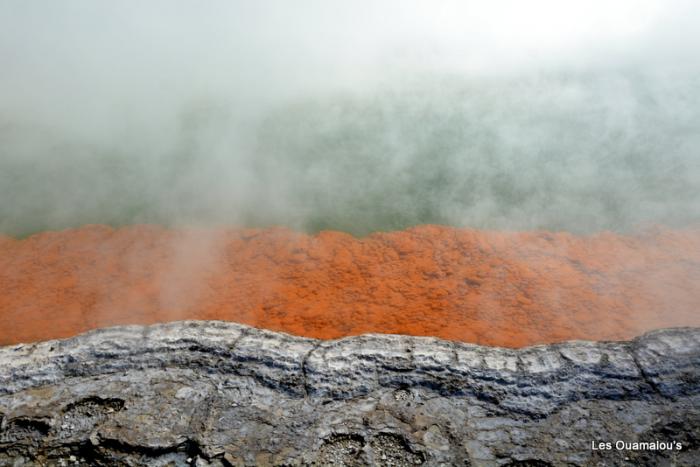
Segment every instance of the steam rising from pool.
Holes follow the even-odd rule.
[[[695,0],[542,0],[442,1],[396,0],[148,0],[99,1],[5,0],[0,3],[0,344],[65,336],[100,326],[188,319],[225,319],[322,338],[369,332],[408,333],[512,347],[574,338],[619,339],[664,326],[698,326],[700,288],[700,8]]]
[[[434,2],[185,2],[9,2],[0,8],[0,232],[16,236],[91,223],[125,224],[138,223],[262,226],[279,224],[310,232],[333,228],[359,235],[430,223],[493,229],[550,229],[586,233],[609,229],[626,232],[652,224],[695,226],[700,220],[700,88],[696,6],[691,2],[586,2],[588,7],[563,8],[560,2]]]

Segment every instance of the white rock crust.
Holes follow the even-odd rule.
[[[571,342],[512,350],[444,341],[432,338],[391,335],[366,335],[331,341],[319,341],[217,321],[187,321],[150,326],[125,326],[92,331],[72,339],[0,347],[0,448],[14,462],[38,463],[76,455],[96,465],[148,465],[169,459],[224,465],[268,463],[344,463],[348,465],[381,464],[382,454],[397,465],[455,463],[482,465],[517,465],[528,460],[543,462],[535,465],[584,464],[599,458],[604,463],[649,453],[603,453],[590,450],[590,441],[639,440],[660,433],[684,439],[687,448],[678,452],[651,453],[658,457],[695,461],[698,451],[697,433],[700,392],[700,329],[682,328],[656,331],[628,342]],[[153,426],[157,421],[170,420],[167,428]],[[259,444],[271,436],[277,441]]]

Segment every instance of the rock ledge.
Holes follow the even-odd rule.
[[[319,341],[217,321],[186,321],[152,326],[126,326],[97,330],[69,339],[0,348],[0,465],[482,465],[486,466],[609,465],[700,465],[700,328],[679,328],[656,331],[628,342],[571,342],[513,350],[396,335],[366,335],[331,341]],[[644,449],[615,449],[616,441],[642,443]],[[595,442],[613,442],[612,450],[591,449]]]

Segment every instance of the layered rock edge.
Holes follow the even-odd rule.
[[[517,349],[486,347],[430,338],[373,334],[328,341],[313,340],[219,321],[185,321],[149,326],[125,326],[95,330],[74,338],[0,347],[0,465],[410,465],[657,465],[666,461],[675,465],[700,465],[700,328],[678,328],[655,331],[625,343],[576,341]],[[616,449],[615,442],[638,443],[638,449]],[[612,442],[613,449],[593,449],[597,442]]]

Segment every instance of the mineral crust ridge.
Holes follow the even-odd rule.
[[[123,326],[96,330],[68,339],[0,347],[0,465],[193,466],[285,465],[382,466],[607,466],[611,465],[700,466],[700,328],[674,328],[655,331],[626,342],[575,341],[515,349],[479,346],[424,337],[374,334],[325,341],[303,338],[220,321],[183,321],[149,326]]]

